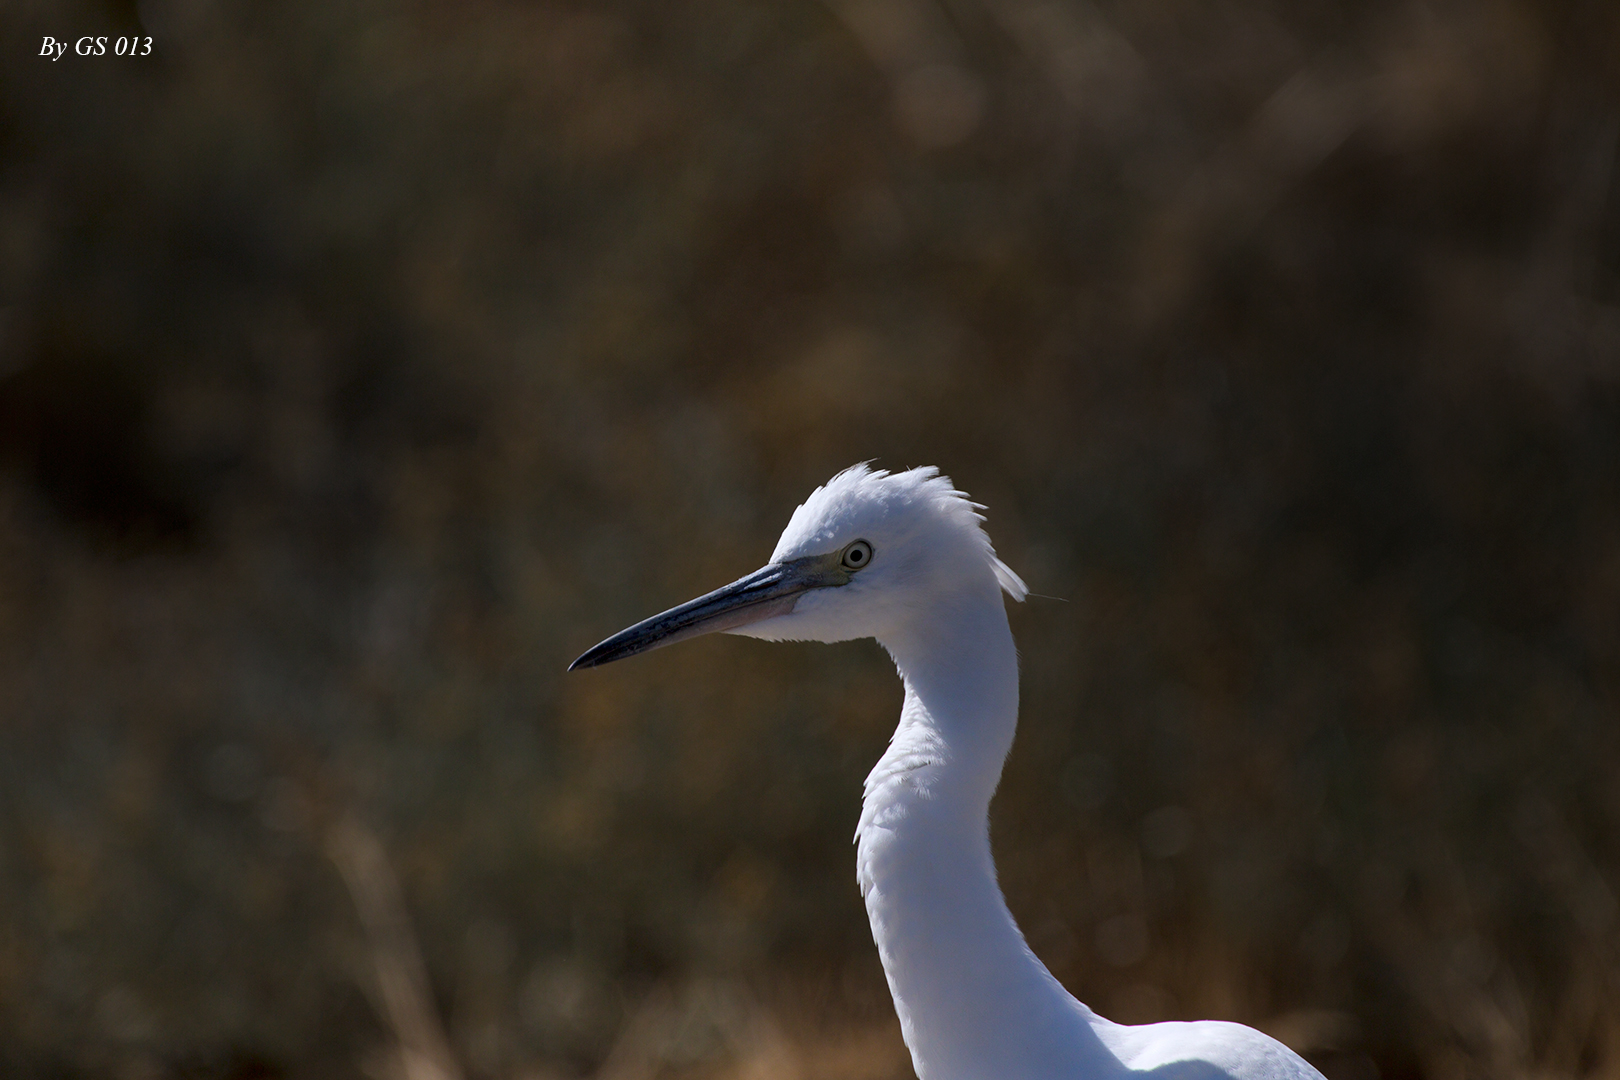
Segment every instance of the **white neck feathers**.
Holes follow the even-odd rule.
[[[920,1080],[1001,1080],[1071,1074],[1076,1062],[1094,1062],[1086,1076],[1102,1076],[1121,1068],[1093,1034],[1094,1025],[1109,1026],[1064,991],[1024,942],[998,888],[988,835],[988,807],[1014,734],[1017,712],[1017,657],[999,590],[960,594],[883,643],[895,659],[906,687],[902,716],[889,748],[868,778],[857,837],[858,877],[907,1044]]]

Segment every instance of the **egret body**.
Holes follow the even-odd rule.
[[[1014,737],[1018,703],[1017,657],[1001,593],[1023,600],[1027,587],[995,554],[975,505],[932,467],[891,474],[858,465],[835,476],[797,508],[766,566],[732,584],[630,627],[584,653],[571,667],[596,666],[699,634],[721,631],[772,640],[841,641],[872,636],[892,655],[904,684],[904,707],[889,747],[868,778],[856,838],[858,880],[902,1029],[919,1080],[1087,1080],[1142,1072],[1179,1080],[1322,1080],[1315,1069],[1276,1040],[1240,1024],[1212,1021],[1122,1025],[1103,1019],[1067,992],[1025,943],[998,887],[988,834],[988,808]]]

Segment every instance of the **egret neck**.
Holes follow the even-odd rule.
[[[1076,1077],[1119,1074],[1122,1065],[1099,1041],[1093,1027],[1112,1027],[1068,994],[1027,946],[999,890],[988,835],[988,807],[1014,736],[1018,706],[1017,655],[997,583],[987,570],[981,581],[939,599],[936,610],[919,611],[881,641],[895,660],[905,687],[904,709],[890,746],[868,778],[857,837],[858,875],[874,937],[919,1080],[1014,1080],[1026,1076],[1050,1077],[1055,1066]],[[1076,1062],[1091,1062],[1094,1067],[1070,1073]]]

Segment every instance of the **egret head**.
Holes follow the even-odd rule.
[[[1020,601],[1028,591],[1021,580],[996,557],[976,505],[931,466],[893,474],[859,465],[837,474],[796,509],[766,566],[725,587],[632,626],[584,653],[571,667],[595,666],[705,633],[721,631],[774,640],[838,641],[864,637],[887,638],[913,620],[933,617],[947,597],[993,594],[999,587]]]

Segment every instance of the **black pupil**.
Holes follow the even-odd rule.
[[[849,562],[857,564],[863,561],[865,557],[865,552],[861,547],[852,548],[849,554]]]

